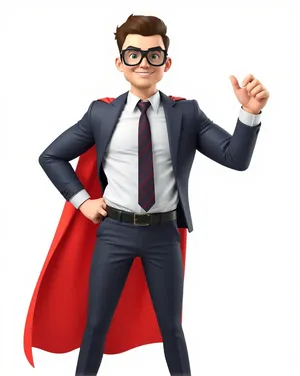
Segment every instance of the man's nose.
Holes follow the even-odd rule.
[[[146,57],[143,57],[142,61],[140,63],[140,67],[149,67],[149,64]]]

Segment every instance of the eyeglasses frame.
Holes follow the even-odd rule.
[[[130,47],[121,51],[120,56],[121,59],[124,64],[128,66],[134,66],[139,65],[142,61],[145,56],[149,64],[155,67],[161,66],[164,65],[167,59],[168,55],[167,50],[165,50],[161,48],[153,47],[155,48],[150,48],[147,50],[142,50],[139,48],[134,48]],[[124,55],[126,51],[137,51],[141,53],[141,58],[139,62],[134,64],[129,64],[125,62]],[[165,56],[163,62],[160,64],[152,64],[149,60],[147,54],[152,51],[160,51],[164,52]]]

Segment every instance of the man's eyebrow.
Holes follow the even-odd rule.
[[[127,46],[126,49],[130,48],[134,49],[141,50],[141,48],[135,46],[129,45],[131,46]],[[154,46],[156,47],[152,47],[147,50],[158,49],[162,49],[162,47],[160,46]]]

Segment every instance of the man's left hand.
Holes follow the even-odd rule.
[[[237,98],[242,105],[244,110],[250,113],[255,114],[259,114],[262,109],[266,104],[270,96],[270,94],[266,89],[261,83],[260,81],[255,78],[251,73],[245,77],[241,88],[236,77],[232,75],[230,77],[234,92]]]

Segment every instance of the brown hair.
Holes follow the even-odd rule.
[[[116,28],[115,37],[118,47],[120,53],[125,40],[128,34],[138,34],[144,36],[160,35],[162,37],[164,45],[166,50],[168,50],[170,41],[168,36],[166,34],[167,28],[164,22],[160,19],[154,16],[144,16],[138,15],[134,16],[132,13],[128,18],[121,26]]]

